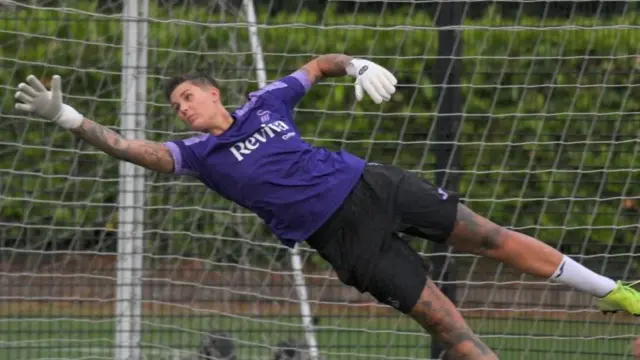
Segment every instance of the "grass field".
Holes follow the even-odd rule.
[[[630,359],[630,335],[640,333],[640,322],[636,320],[614,323],[610,319],[594,314],[591,321],[569,321],[496,318],[488,319],[469,318],[469,323],[500,356],[502,360],[530,359],[551,360],[611,360]],[[301,339],[302,335],[298,317],[273,316],[253,318],[222,316],[166,316],[144,316],[143,321],[143,343],[145,359],[173,360],[196,359],[201,333],[215,329],[230,331],[233,335],[238,353],[238,360],[260,360],[273,358],[272,348],[278,341],[291,338]],[[0,321],[0,359],[14,360],[57,359],[113,359],[113,343],[115,327],[113,316],[93,317],[30,318],[23,315],[19,317],[3,317]],[[362,314],[338,317],[322,317],[318,330],[319,347],[328,359],[429,359],[429,338],[410,320],[397,316],[388,317]]]

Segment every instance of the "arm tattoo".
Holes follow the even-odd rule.
[[[349,56],[341,54],[329,54],[318,57],[316,60],[323,75],[327,77],[331,77],[342,76],[346,75],[346,69],[348,65],[352,58]]]
[[[315,84],[326,77],[334,77],[347,75],[346,69],[349,63],[353,59],[350,56],[342,54],[328,54],[320,56],[303,66],[301,70],[305,71],[312,83]]]
[[[142,140],[130,140],[124,139],[121,135],[110,129],[85,118],[82,124],[79,128],[72,130],[74,134],[112,157],[139,165],[152,170],[169,173],[173,171],[173,159],[168,148],[161,144],[154,142]]]

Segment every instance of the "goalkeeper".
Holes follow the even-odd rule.
[[[456,250],[489,257],[526,273],[558,282],[600,298],[598,306],[603,311],[624,311],[640,316],[640,294],[630,287],[594,273],[541,241],[498,225],[478,215],[460,202],[457,194],[434,186],[408,171],[391,166],[369,163],[347,152],[314,147],[302,140],[293,122],[293,109],[314,83],[324,78],[348,75],[355,78],[355,95],[361,101],[365,93],[376,103],[387,102],[395,91],[396,79],[389,71],[373,62],[338,54],[329,54],[315,58],[293,73],[250,94],[246,103],[232,112],[228,112],[221,101],[221,93],[215,79],[203,74],[184,75],[173,78],[167,84],[166,94],[175,112],[198,136],[164,143],[125,139],[115,132],[87,118],[73,108],[63,103],[60,76],[53,76],[50,92],[32,75],[18,86],[16,108],[54,122],[111,156],[158,172],[192,176],[219,194],[256,213],[287,247],[305,241],[330,263],[343,283],[369,293],[382,303],[390,305],[414,319],[442,343],[451,359],[496,359],[495,354],[479,340],[453,305],[426,276],[421,257],[397,234],[405,233],[452,246]]]

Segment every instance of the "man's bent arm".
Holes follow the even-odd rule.
[[[301,68],[307,75],[312,84],[315,84],[321,80],[328,77],[337,77],[347,75],[347,67],[349,63],[353,58],[350,56],[342,54],[325,54],[327,55],[322,55],[310,61]]]
[[[164,173],[169,173],[173,172],[174,163],[173,158],[168,147],[160,143],[143,140],[132,140],[124,139],[121,135],[114,131],[85,117],[80,127],[71,130],[72,133],[109,155],[115,158],[133,163],[148,169]]]
[[[312,85],[326,77],[333,77],[347,75],[356,79],[354,84],[356,99],[359,101],[363,99],[365,92],[377,105],[390,100],[396,89],[397,80],[393,74],[383,67],[369,60],[354,58],[350,56],[342,54],[326,54],[318,57],[304,65],[299,71],[305,73],[302,76],[296,75],[303,84],[306,90]]]

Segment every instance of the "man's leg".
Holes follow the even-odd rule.
[[[413,173],[404,172],[397,189],[394,211],[399,215],[400,225],[398,231],[411,235],[422,237],[437,242],[445,242],[458,250],[493,258],[523,272],[567,285],[575,289],[602,298],[597,306],[604,312],[623,311],[640,316],[640,292],[633,289],[633,285],[624,285],[613,280],[595,273],[545,243],[526,235],[502,227],[476,214],[460,203],[457,193],[450,193],[421,179]],[[396,172],[391,168],[390,172]]]
[[[431,334],[435,341],[437,341],[444,347],[445,351],[444,359],[479,360],[497,359],[497,357],[479,338],[468,326],[462,316],[451,301],[438,289],[432,281],[428,279],[419,299],[418,303],[414,306],[409,315]]]
[[[477,214],[464,205],[459,204],[455,228],[446,242],[457,250],[492,258],[508,265],[525,273],[559,282],[578,290],[586,292],[598,297],[603,297],[616,288],[616,282],[611,279],[597,274],[562,254],[557,250],[541,241],[521,233],[504,228]]]

